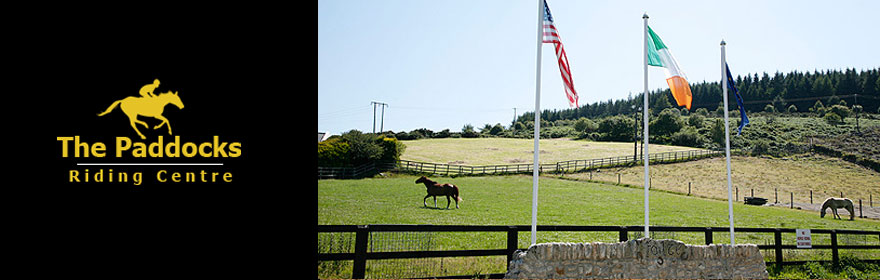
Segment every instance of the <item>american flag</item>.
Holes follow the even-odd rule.
[[[574,87],[568,62],[566,53],[557,30],[554,24],[552,15],[546,1],[544,1],[543,43],[553,43],[555,47],[558,62],[563,82],[565,86],[565,93],[571,107],[578,107],[578,97]]]

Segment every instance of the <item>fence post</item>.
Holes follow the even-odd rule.
[[[790,192],[790,209],[793,209],[793,192]]]
[[[862,209],[862,199],[859,199],[859,211],[860,213],[859,218],[864,218],[863,212]]]
[[[831,238],[832,256],[832,260],[833,264],[835,267],[839,267],[839,261],[838,248],[837,235],[836,230],[832,229],[831,232]]]
[[[810,192],[810,204],[813,204],[813,193],[811,189]]]
[[[775,259],[777,268],[781,268],[782,267],[783,259],[782,246],[781,229],[775,227],[774,232],[774,241]],[[837,241],[832,241],[835,242]]]
[[[358,225],[356,231],[355,250],[355,254],[352,273],[352,278],[357,279],[365,279],[366,261],[366,257],[369,234],[369,230],[368,225]]]
[[[621,174],[619,173],[617,174],[618,180],[617,184],[620,185],[621,181]]]
[[[689,182],[688,185],[688,196],[692,195],[691,194],[691,182]]]
[[[513,255],[518,248],[518,232],[515,226],[508,226],[507,235],[507,262],[508,264],[513,260]]]
[[[709,245],[713,243],[713,233],[710,227],[707,227],[705,230],[705,241],[706,245]]]
[[[774,188],[775,196],[775,204],[778,204],[778,188]]]
[[[621,226],[619,232],[619,242],[626,242],[628,239],[628,234],[627,227],[625,226]]]

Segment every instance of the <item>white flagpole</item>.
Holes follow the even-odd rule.
[[[642,18],[644,19],[644,55],[643,59],[644,63],[644,103],[643,107],[644,147],[643,145],[644,153],[644,194],[644,237],[649,237],[649,182],[649,127],[648,120],[649,116],[648,109],[648,39],[648,15],[645,13]]]
[[[725,146],[727,170],[727,181],[728,203],[728,214],[730,230],[730,241],[731,245],[735,245],[734,226],[732,199],[732,190],[731,192],[732,185],[731,174],[729,124],[728,103],[728,93],[726,59],[726,43],[723,39],[720,44],[721,46],[721,56],[722,80],[724,113],[725,137]]]
[[[538,0],[538,16],[537,47],[536,62],[536,78],[535,101],[534,141],[534,148],[533,152],[534,156],[533,169],[532,209],[531,230],[531,244],[536,245],[536,231],[537,217],[538,195],[539,163],[540,113],[541,115],[540,106],[541,76],[541,66],[543,33],[544,5],[543,0]]]

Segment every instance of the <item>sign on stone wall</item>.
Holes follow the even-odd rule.
[[[700,245],[687,245],[677,240],[654,240],[647,237],[620,243],[545,243],[533,245],[525,251],[517,251],[504,278],[686,278],[723,278],[738,279],[747,278],[767,279],[768,275],[763,258],[756,245],[750,244],[733,246],[724,244]]]

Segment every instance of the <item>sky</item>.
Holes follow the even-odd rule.
[[[468,123],[478,129],[487,124],[509,126],[514,117],[535,108],[538,1],[532,0],[319,0],[318,5],[318,131],[339,134],[355,129],[364,132],[373,132],[373,101],[387,103],[382,124],[382,106],[377,106],[375,130],[408,131],[420,128],[458,132]],[[860,70],[880,67],[878,24],[879,1],[597,1],[547,0],[567,55],[580,105],[625,98],[643,92],[643,13],[650,15],[648,23],[672,52],[691,83],[720,81],[721,75],[719,42],[727,41],[727,60],[733,75],[854,68]],[[552,44],[542,44],[540,109],[569,109]],[[648,90],[666,89],[665,75],[661,67],[649,67]]]

